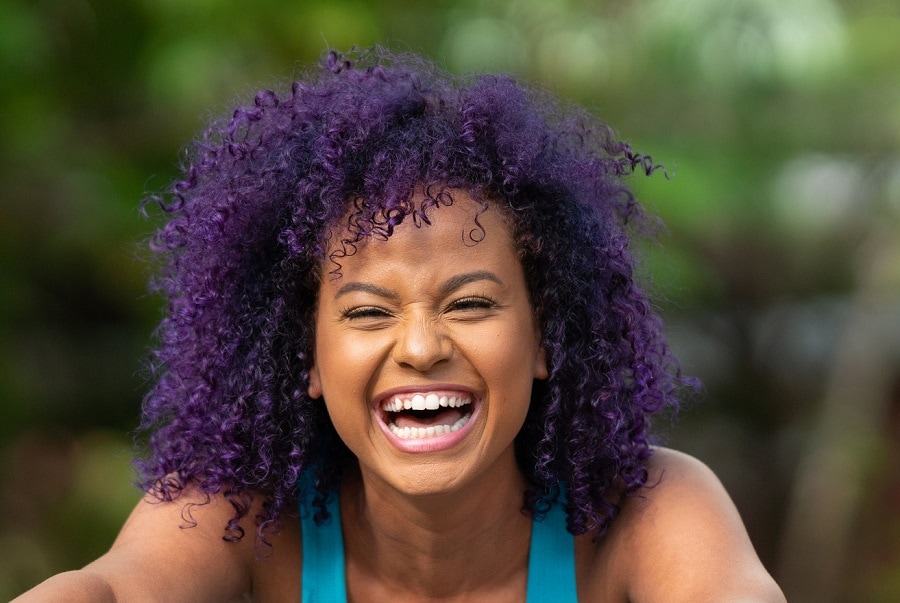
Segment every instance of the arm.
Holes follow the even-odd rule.
[[[782,603],[786,600],[777,585],[759,561],[735,506],[716,476],[703,464],[690,456],[667,449],[658,449],[650,461],[650,487],[628,500],[623,510],[619,535],[628,534],[620,541],[625,565],[620,575],[628,576],[626,589],[629,600],[635,602],[737,602]]]
[[[252,558],[255,529],[245,525],[246,535],[239,543],[228,543],[222,540],[224,525],[234,512],[232,506],[221,496],[213,496],[209,504],[191,507],[190,515],[198,525],[188,528],[182,513],[187,503],[205,501],[205,496],[196,492],[186,492],[174,502],[159,502],[147,496],[134,509],[109,552],[80,570],[56,575],[16,599],[16,603],[43,601],[102,602],[160,600],[173,601],[222,601],[237,597],[250,588],[250,562]]]
[[[85,569],[66,572],[55,575],[13,600],[14,603],[57,601],[69,600],[75,602],[81,602],[114,603],[117,599],[111,587],[103,577]]]

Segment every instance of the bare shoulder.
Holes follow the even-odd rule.
[[[603,561],[604,569],[615,577],[625,600],[637,602],[719,601],[784,602],[783,594],[760,562],[736,508],[719,480],[707,466],[691,456],[669,449],[655,449],[648,466],[650,474],[647,487],[625,501],[621,515],[615,520],[607,538],[599,540],[597,559]]]
[[[166,596],[176,600],[212,601],[216,597],[225,600],[249,589],[250,579],[247,562],[253,531],[247,529],[253,522],[245,520],[242,526],[248,534],[238,544],[224,541],[226,523],[234,515],[234,508],[223,494],[209,495],[190,487],[173,501],[161,501],[147,494],[135,507],[108,553],[84,569],[104,575],[116,592],[126,594],[151,593],[160,588],[166,588]]]
[[[23,596],[22,601],[63,600],[56,596],[66,592],[66,600],[109,601],[155,600],[200,602],[233,600],[252,590],[256,579],[269,580],[268,591],[277,587],[275,566],[282,557],[290,561],[290,550],[281,555],[260,553],[254,517],[258,512],[262,497],[254,496],[250,511],[241,524],[245,536],[238,542],[224,541],[226,524],[234,515],[234,508],[223,494],[208,495],[189,487],[174,501],[160,501],[148,494],[136,505],[109,551],[83,569],[54,577]],[[279,541],[292,539],[293,525],[286,521],[285,530],[273,537],[272,551],[278,549]]]

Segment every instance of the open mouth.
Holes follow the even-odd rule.
[[[385,422],[392,433],[400,439],[421,439],[453,433],[464,427],[472,416],[472,397],[461,393],[448,394],[431,392],[392,396],[384,400],[381,405]]]

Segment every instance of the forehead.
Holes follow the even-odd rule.
[[[428,221],[418,220],[408,214],[388,238],[375,235],[350,244],[345,243],[354,240],[354,235],[348,227],[334,231],[329,239],[328,252],[322,270],[326,275],[321,284],[355,278],[363,272],[384,271],[402,264],[408,272],[416,270],[428,275],[442,272],[439,268],[456,269],[467,262],[478,262],[482,267],[521,270],[510,220],[498,203],[476,201],[464,192],[454,190],[451,205],[438,205],[428,208],[425,214]],[[414,199],[416,209],[421,207],[423,196]]]

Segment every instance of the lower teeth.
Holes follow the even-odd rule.
[[[393,423],[389,424],[390,430],[398,437],[402,439],[417,439],[448,434],[457,431],[467,423],[471,415],[467,414],[451,425],[437,425],[426,427],[399,427]]]

